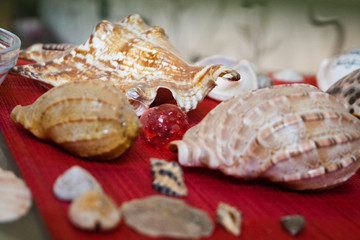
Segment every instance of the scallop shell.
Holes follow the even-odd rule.
[[[124,94],[115,88],[100,81],[84,81],[80,82],[73,82],[51,89],[36,100],[32,105],[26,106],[16,106],[11,113],[11,117],[13,121],[19,123],[37,137],[44,140],[54,142],[74,155],[85,158],[90,158],[98,160],[108,160],[116,158],[125,152],[135,141],[137,137],[140,124],[139,120]]]
[[[62,200],[70,201],[79,195],[85,192],[92,190],[102,191],[102,187],[94,177],[87,171],[83,168],[79,166],[73,166],[67,170],[57,178],[54,184],[53,189],[54,193],[56,197]]]
[[[241,81],[228,81],[220,76],[217,81],[217,86],[209,92],[208,97],[209,97],[218,101],[223,101],[228,99],[241,93],[259,88],[259,86],[255,69],[252,63],[246,60],[237,61],[231,58],[219,55],[216,55],[203,59],[195,63],[195,65],[200,66],[205,66],[211,64],[222,64],[226,66],[230,67],[237,71],[241,76]]]
[[[205,166],[220,170],[226,174],[246,179],[255,178],[264,178],[281,184],[289,188],[298,190],[331,188],[348,180],[359,168],[360,149],[357,147],[360,143],[360,121],[348,112],[342,101],[309,85],[303,84],[293,84],[289,85],[281,85],[257,90],[243,94],[222,103],[215,108],[197,125],[188,130],[181,141],[174,141],[170,143],[170,149],[179,152],[178,158],[180,163],[185,166]]]
[[[119,210],[116,205],[111,198],[108,197],[105,193],[97,191],[92,190],[84,193],[76,197],[72,202],[69,209],[69,218],[72,223],[77,227],[81,229],[90,231],[95,230],[107,231],[115,228],[119,223],[121,219],[121,215]]]
[[[53,86],[58,86],[76,80],[102,80],[112,84],[125,93],[138,115],[142,114],[154,100],[160,87],[170,90],[178,105],[184,111],[195,109],[197,105],[215,85],[215,81],[220,77],[227,80],[240,80],[240,75],[235,70],[221,65],[210,65],[203,67],[190,65],[182,59],[169,41],[167,36],[162,28],[156,26],[150,27],[145,24],[139,15],[135,14],[127,17],[115,24],[107,21],[99,22],[88,40],[62,56],[44,63],[14,67],[13,72],[23,76],[32,78]]]
[[[336,97],[345,101],[350,105],[349,110],[349,112],[358,117],[360,117],[360,69],[359,69],[352,72],[341,79],[331,86],[326,92]]]
[[[205,211],[189,206],[180,200],[162,196],[151,196],[142,199],[138,199],[127,202],[122,205],[121,210],[126,224],[138,232],[148,236],[155,237],[189,238],[194,239],[202,237],[209,237],[212,233],[214,229],[214,224],[211,219]]]
[[[155,159],[157,158],[150,158],[153,178],[153,185],[152,183],[153,188],[162,193],[167,195],[174,196],[187,196],[188,191],[184,183],[183,172],[180,166],[175,161],[169,162],[165,160]]]
[[[241,230],[242,216],[241,212],[239,211],[234,207],[222,202],[221,201],[218,205],[216,213],[216,218],[218,223],[222,225],[227,231],[236,236],[238,236],[241,234]]]
[[[14,173],[10,171],[4,170],[0,168],[0,223],[10,222],[18,219],[27,214],[30,209],[32,201],[32,197],[30,191],[22,179],[16,177]]]

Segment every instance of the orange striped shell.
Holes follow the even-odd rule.
[[[16,106],[11,113],[11,117],[13,121],[19,123],[37,137],[44,140],[54,142],[71,153],[77,156],[99,160],[108,160],[113,159],[125,152],[136,140],[140,123],[136,115],[124,94],[115,88],[100,81],[84,81],[80,82],[74,82],[53,88],[38,98],[32,105],[26,106]]]
[[[179,152],[179,163],[186,166],[205,166],[218,169],[226,174],[242,178],[264,178],[274,182],[278,182],[290,188],[300,190],[329,188],[344,182],[358,170],[360,163],[360,151],[358,147],[360,143],[360,121],[350,113],[340,100],[309,85],[296,84],[271,87],[249,92],[221,103],[206,116],[199,124],[188,130],[181,141],[174,141],[170,143],[170,148]]]

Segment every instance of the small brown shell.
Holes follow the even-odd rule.
[[[326,92],[338,98],[343,100],[347,103],[349,104],[349,112],[358,117],[360,117],[360,69],[354,71],[342,78],[330,87]]]
[[[123,93],[115,88],[100,81],[84,81],[80,82],[74,82],[57,87],[50,90],[37,99],[32,105],[26,106],[16,106],[11,113],[11,117],[13,121],[19,123],[37,137],[44,140],[54,142],[71,153],[77,156],[99,160],[108,160],[113,159],[124,153],[135,141],[137,137],[140,124],[139,120]]]
[[[280,220],[283,227],[290,235],[294,236],[298,234],[304,229],[306,222],[304,217],[298,214],[294,214],[296,215],[290,215],[282,217]]]
[[[187,131],[182,140],[170,142],[170,148],[179,152],[179,163],[186,166],[204,166],[221,170],[225,174],[247,179],[254,178],[263,178],[297,190],[310,190],[331,188],[345,182],[360,168],[360,151],[358,147],[360,143],[360,121],[350,114],[342,101],[309,85],[301,84],[294,84],[290,85],[282,85],[257,90],[243,94],[222,103],[215,108],[198,124]]]
[[[153,237],[193,238],[208,237],[212,234],[214,228],[214,224],[211,219],[205,211],[186,205],[183,201],[162,196],[153,196],[142,199],[139,199],[124,203],[121,208],[124,219],[127,225],[142,234]]]
[[[227,231],[236,236],[239,236],[241,233],[242,213],[239,211],[234,207],[222,202],[220,202],[217,209],[216,214],[216,218],[217,222],[223,226]]]
[[[186,196],[188,192],[184,182],[183,175],[183,171],[176,161],[169,162],[165,160],[155,159],[157,158],[150,158],[153,178],[153,185],[152,183],[153,188],[162,193],[167,195],[174,196]]]
[[[75,198],[72,202],[69,209],[69,218],[72,223],[79,228],[85,230],[98,230],[105,231],[110,230],[116,227],[120,223],[121,218],[120,212],[116,205],[111,198],[108,197],[105,193],[97,191],[92,190],[84,193]]]
[[[23,180],[17,177],[16,177],[14,173],[10,171],[4,170],[0,168],[0,223],[10,222],[18,219],[25,215],[30,209],[32,201],[31,193],[29,189]]]

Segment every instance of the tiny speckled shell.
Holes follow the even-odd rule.
[[[183,174],[181,167],[175,162],[169,162],[165,160],[155,159],[157,158],[150,158],[153,178],[153,188],[162,193],[167,195],[174,196],[186,196],[188,192],[186,187],[184,183]]]
[[[46,62],[40,62],[30,65],[13,67],[12,72],[34,79],[52,86],[58,86],[68,82],[83,80],[99,80],[106,81],[125,93],[138,115],[142,114],[154,100],[159,88],[169,89],[180,108],[186,112],[196,108],[197,104],[216,86],[215,82],[219,76],[226,80],[236,81],[240,79],[240,75],[233,69],[220,65],[208,65],[203,67],[191,65],[184,61],[179,55],[178,51],[173,47],[163,29],[157,26],[150,27],[146,25],[139,15],[133,14],[114,24],[108,21],[102,21],[98,23],[90,37],[86,42],[72,49],[64,51],[63,55]],[[33,55],[30,48],[29,53],[21,53],[25,55]]]
[[[74,155],[85,158],[89,158],[99,160],[111,160],[123,154],[135,141],[137,137],[140,124],[139,120],[123,93],[110,85],[100,81],[80,81],[66,84],[53,88],[38,98],[32,105],[24,106],[17,105],[10,114],[13,121],[21,124],[24,128],[29,130],[32,134],[41,139],[54,142]]]
[[[326,92],[338,98],[344,100],[348,105],[349,103],[349,112],[358,117],[360,117],[360,69],[359,69],[352,72],[341,79],[331,86]]]
[[[342,101],[309,85],[301,84],[293,84],[291,85],[281,85],[257,90],[243,94],[222,103],[208,113],[206,117],[198,124],[187,131],[182,140],[170,142],[170,150],[178,150],[180,164],[187,166],[205,166],[220,170],[226,174],[245,179],[256,178],[264,178],[296,190],[310,190],[330,188],[338,185],[348,180],[360,167],[360,151],[358,147],[360,143],[360,121],[348,112]]]

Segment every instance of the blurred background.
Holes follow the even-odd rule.
[[[86,41],[99,20],[105,19],[115,22],[132,13],[139,13],[149,25],[157,25],[163,28],[173,44],[188,61],[194,61],[212,55],[219,54],[238,59],[247,59],[264,71],[276,71],[287,68],[291,68],[305,74],[313,74],[317,71],[321,60],[350,49],[360,47],[360,0],[205,0],[1,0],[0,17],[0,27],[10,30],[19,36],[22,41],[22,49],[36,42],[49,43],[65,43],[80,44]]]

